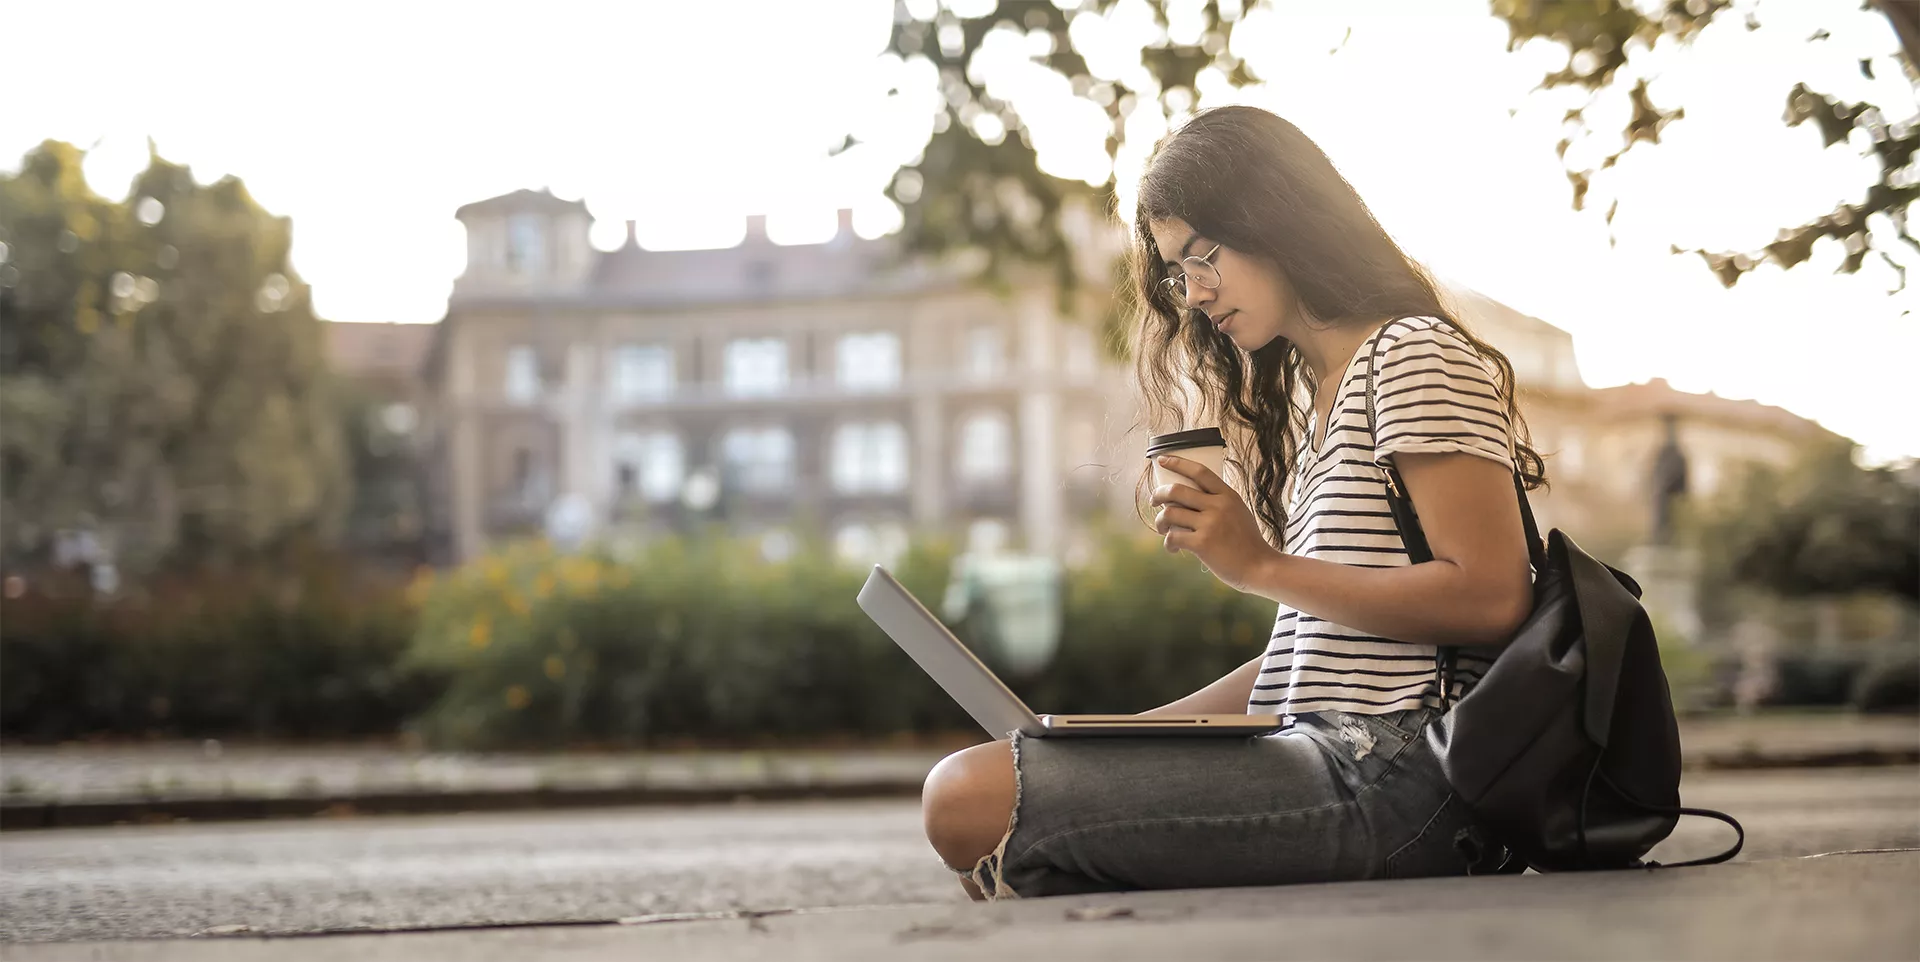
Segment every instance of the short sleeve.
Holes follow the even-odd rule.
[[[1511,426],[1489,364],[1469,343],[1436,321],[1409,321],[1386,325],[1378,336],[1386,343],[1375,351],[1375,464],[1383,466],[1391,456],[1403,453],[1467,453],[1513,467]]]

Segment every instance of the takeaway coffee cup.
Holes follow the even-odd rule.
[[[1218,428],[1210,427],[1153,436],[1149,440],[1145,455],[1151,460],[1163,455],[1171,455],[1206,465],[1217,476],[1224,478],[1224,464],[1226,452],[1224,437]],[[1169,484],[1180,483],[1193,487],[1197,486],[1189,479],[1155,461],[1153,465],[1153,483],[1156,488]]]

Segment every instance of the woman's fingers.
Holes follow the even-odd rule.
[[[1196,530],[1203,516],[1200,512],[1174,504],[1167,504],[1162,507],[1155,517],[1155,530],[1163,535],[1176,528]]]
[[[1176,553],[1181,550],[1191,550],[1191,544],[1195,532],[1182,528],[1175,527],[1165,533],[1163,537],[1163,546],[1168,553]]]
[[[1204,494],[1189,486],[1178,484],[1168,484],[1156,488],[1151,492],[1150,503],[1157,506],[1170,504],[1183,506],[1192,509],[1204,508]]]

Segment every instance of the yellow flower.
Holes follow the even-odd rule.
[[[468,639],[470,646],[477,650],[486,648],[490,642],[491,630],[490,622],[483,617],[475,620],[470,629]]]
[[[555,577],[550,573],[542,573],[535,583],[535,594],[536,598],[544,600],[552,595],[555,585]]]
[[[530,608],[526,601],[517,594],[509,593],[505,599],[508,609],[516,615],[524,616],[529,612]]]
[[[544,672],[550,680],[558,681],[564,677],[565,671],[565,663],[558,655],[549,655],[544,662]]]
[[[432,568],[424,565],[417,569],[406,590],[405,597],[409,604],[415,607],[422,606],[434,584],[434,573]]]
[[[516,684],[507,688],[504,694],[505,703],[509,709],[518,711],[525,708],[530,704],[531,696],[524,686]]]

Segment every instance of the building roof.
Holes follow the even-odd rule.
[[[1443,293],[1452,297],[1459,309],[1469,315],[1468,323],[1487,322],[1497,325],[1517,329],[1537,329],[1570,339],[1571,335],[1554,325],[1537,317],[1525,314],[1510,306],[1478,291],[1461,285],[1446,283],[1443,287]]]
[[[1677,390],[1661,377],[1646,382],[1591,390],[1587,396],[1588,403],[1604,416],[1626,418],[1672,414],[1682,419],[1697,419],[1766,430],[1786,435],[1840,437],[1816,422],[1784,409],[1755,401],[1722,397],[1711,392],[1699,394]]]
[[[891,239],[869,240],[860,238],[847,228],[825,243],[785,245],[770,242],[756,224],[742,244],[722,249],[653,251],[630,242],[618,250],[599,255],[587,288],[598,298],[630,304],[674,304],[852,297],[906,290],[923,290],[943,279],[922,264],[899,262]]]
[[[327,357],[334,371],[352,377],[390,377],[411,378],[419,374],[439,325],[368,322],[326,322],[325,329]]]
[[[573,212],[586,213],[586,205],[581,201],[570,201],[555,197],[546,187],[538,191],[522,189],[498,196],[464,205],[456,210],[455,217],[463,221],[473,214],[486,213],[505,214],[531,212],[566,213]]]

